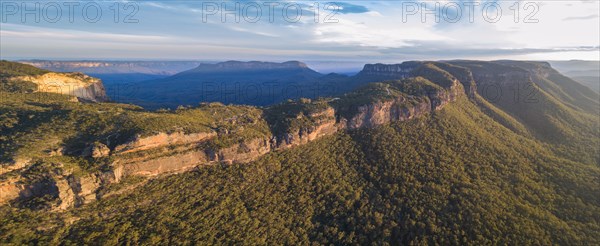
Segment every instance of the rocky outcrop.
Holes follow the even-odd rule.
[[[96,200],[97,198],[97,191],[101,186],[103,182],[101,178],[93,174],[89,174],[78,178],[72,178],[71,181],[72,184],[75,184],[74,190],[79,200],[77,201],[81,204],[86,204]]]
[[[55,73],[51,72],[35,76],[22,76],[10,78],[13,80],[34,82],[37,86],[37,91],[42,92],[63,94],[73,96],[85,101],[96,102],[104,102],[109,100],[106,94],[105,88],[100,80],[80,73]]]
[[[117,162],[113,165],[115,181],[118,182],[124,178],[130,176],[143,176],[150,177],[162,174],[184,172],[192,169],[200,165],[209,163],[210,159],[204,150],[197,150],[184,153],[165,156],[150,159],[140,160],[131,160],[123,163]]]
[[[135,152],[147,150],[171,145],[175,145],[197,143],[213,138],[217,136],[217,132],[206,132],[186,134],[181,132],[177,132],[173,133],[159,133],[155,135],[145,137],[137,136],[131,141],[125,144],[119,145],[114,149],[117,154],[122,154]]]
[[[57,178],[59,179],[55,179],[55,184],[58,190],[58,197],[60,201],[60,203],[57,207],[58,210],[64,210],[75,206],[76,204],[76,196],[73,188],[66,179],[62,178]]]
[[[98,190],[102,187],[103,183],[102,179],[96,174],[86,174],[82,176],[76,176],[72,174],[67,173],[60,175],[55,175],[52,180],[57,188],[57,191],[59,202],[56,209],[61,210],[79,206],[83,204],[87,204],[96,200],[98,196]]]
[[[11,179],[0,182],[0,204],[3,204],[16,199],[19,198],[20,194],[24,187],[20,185],[18,179],[12,178],[14,179]]]
[[[26,167],[30,164],[31,160],[32,159],[27,158],[23,159],[24,158],[15,158],[17,159],[8,163],[0,163],[0,175],[17,170],[20,170]]]
[[[164,152],[165,155],[158,154],[156,157],[146,156],[135,158],[129,158],[119,159],[114,165],[114,170],[115,180],[118,181],[127,176],[147,176],[149,177],[169,173],[177,173],[187,171],[199,166],[208,165],[219,162],[231,164],[236,163],[244,163],[252,161],[269,152],[272,151],[268,138],[258,138],[254,139],[248,139],[224,148],[217,148],[208,144],[201,146],[194,145],[190,146],[181,146],[175,149],[169,149],[170,153]]]
[[[53,179],[47,178],[43,178],[36,180],[25,180],[20,177],[14,177],[7,180],[0,181],[0,204],[2,204],[14,201],[19,201],[29,199],[35,197],[42,197],[46,195],[54,196],[58,195],[58,190],[56,184]]]
[[[444,90],[440,90],[434,93],[429,93],[428,97],[431,103],[431,111],[439,110],[449,103],[455,101],[460,95],[464,93],[463,88],[461,84],[458,79],[453,79],[450,88]]]
[[[477,88],[473,74],[471,70],[465,67],[457,66],[447,63],[436,62],[435,65],[436,66],[451,74],[453,76],[461,83],[468,98],[472,99],[475,98],[475,94],[477,93]]]
[[[256,138],[254,139],[244,140],[229,147],[224,148],[216,150],[209,150],[210,161],[217,162],[222,162],[230,164],[237,163],[245,163],[256,160],[263,155],[271,151],[271,147],[267,138]]]
[[[430,100],[424,100],[414,105],[406,105],[404,97],[389,101],[381,101],[371,104],[358,107],[358,111],[352,118],[347,121],[348,129],[370,128],[390,123],[394,121],[403,121],[407,120],[430,113],[432,108]]]
[[[285,149],[304,144],[324,136],[331,135],[341,129],[345,128],[345,124],[336,121],[335,111],[332,107],[328,107],[321,111],[311,113],[307,117],[311,119],[309,121],[314,123],[303,127],[286,132],[278,136],[273,137],[271,144],[273,149]],[[305,117],[301,115],[300,117]]]
[[[0,204],[16,201],[26,201],[32,198],[46,196],[55,197],[57,202],[54,208],[58,210],[62,210],[80,205],[89,203],[97,199],[97,193],[101,186],[112,182],[103,182],[101,178],[96,174],[88,174],[78,177],[69,173],[51,173],[37,180],[28,180],[21,177],[14,177],[4,181],[0,182]]]
[[[109,147],[101,143],[97,142],[87,147],[83,150],[82,156],[85,157],[100,158],[109,156],[110,152],[110,151]]]

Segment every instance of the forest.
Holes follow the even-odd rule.
[[[567,100],[577,93],[588,93],[555,73],[552,80],[535,73],[532,79],[522,80],[538,90],[537,98],[543,103],[525,105],[511,100],[492,100],[491,96],[480,91],[470,98],[464,94],[440,109],[416,118],[375,127],[345,130],[290,149],[273,151],[249,163],[204,165],[187,172],[153,177],[130,177],[101,189],[102,198],[91,203],[64,210],[53,209],[60,199],[52,195],[0,205],[0,244],[19,245],[23,244],[78,245],[82,244],[133,245],[165,244],[336,245],[554,245],[600,245],[600,159],[597,147],[600,142],[596,110],[598,106],[584,100]],[[62,169],[75,170],[74,175],[111,168],[112,156],[97,159],[83,158],[75,154],[49,157],[42,150],[59,139],[74,146],[105,138],[118,131],[125,138],[133,134],[150,134],[160,131],[202,132],[214,129],[237,133],[214,143],[227,146],[240,139],[310,126],[316,123],[296,115],[309,115],[328,106],[328,100],[308,100],[292,101],[266,109],[215,103],[174,110],[145,111],[138,106],[112,103],[84,104],[73,102],[63,95],[37,93],[5,89],[0,111],[1,161],[8,163],[16,156],[27,156],[39,160],[22,173],[8,172],[0,174],[0,182],[20,175],[28,179],[46,177]],[[506,80],[504,68],[521,75],[528,70],[511,68],[505,63],[469,62],[460,61],[453,65],[429,63],[422,68],[423,77],[371,84],[331,104],[335,107],[367,104],[388,98],[441,90],[440,84],[447,85],[456,77],[466,86],[490,84],[485,78],[501,83]],[[225,120],[233,116],[242,116],[238,126]],[[543,65],[535,64],[534,69],[545,69]]]

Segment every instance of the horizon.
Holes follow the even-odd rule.
[[[461,61],[474,60],[476,59],[462,59],[426,60],[406,60],[394,62],[375,62],[367,63],[363,62],[341,61],[309,61],[293,59],[289,60],[196,60],[192,59],[188,60],[163,59],[165,60],[155,59],[149,59],[145,60],[141,59],[54,59],[50,58],[44,59],[35,59],[19,58],[7,59],[1,58],[0,60],[5,60],[19,62],[50,61],[51,62],[200,62],[203,64],[215,64],[234,61],[235,62],[270,62],[274,63],[297,62],[303,63],[313,70],[323,74],[337,73],[344,74],[351,74],[360,72],[366,65],[373,64],[399,64],[410,61],[435,61],[439,62],[450,61]],[[490,61],[511,60],[518,61],[541,62],[571,62],[575,61],[590,62],[600,62],[600,60],[584,60],[580,59],[560,60],[527,60],[505,59],[499,59],[497,60],[476,60],[478,61]]]

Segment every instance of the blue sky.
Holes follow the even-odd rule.
[[[92,4],[82,1],[70,11],[65,2],[42,2],[36,7],[35,2],[2,1],[2,19],[0,23],[1,58],[6,59],[36,58],[43,59],[215,60],[262,60],[281,61],[288,60],[362,62],[397,62],[406,60],[473,59],[515,59],[560,60],[577,59],[600,60],[599,1],[545,1],[527,5],[528,1],[475,1],[477,6],[470,7],[469,1],[445,1],[343,1],[339,2],[299,1],[278,1],[276,5],[268,2],[242,1],[103,1]],[[119,15],[115,17],[115,7],[119,8]],[[501,9],[502,13],[498,16],[496,9]],[[102,14],[98,15],[96,9],[101,9]]]

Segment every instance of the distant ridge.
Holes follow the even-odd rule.
[[[201,102],[210,102],[215,101],[227,104],[232,103],[264,106],[290,99],[305,97],[313,98],[333,94],[326,92],[327,88],[318,88],[326,82],[339,79],[338,77],[326,76],[308,67],[305,63],[297,61],[289,61],[280,63],[274,62],[248,61],[227,61],[213,64],[203,63],[194,68],[163,79],[149,80],[136,83],[139,89],[133,97],[125,101],[151,109],[163,107],[172,108],[182,105],[196,105]]]
[[[204,71],[213,72],[221,70],[242,70],[246,69],[251,70],[257,69],[258,70],[284,69],[294,69],[298,68],[305,69],[309,69],[306,64],[298,61],[289,61],[281,63],[271,62],[251,61],[247,62],[237,61],[230,61],[222,62],[214,64],[201,64],[196,68],[188,71],[190,72],[195,71]]]
[[[39,60],[21,60],[20,63],[31,65],[43,69],[45,69],[57,72],[80,72],[88,74],[140,74],[163,75],[172,75],[198,66],[202,62],[196,61],[101,61],[85,60],[63,61]]]

